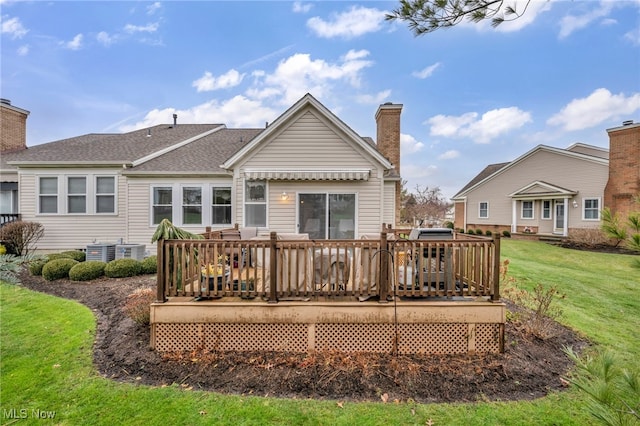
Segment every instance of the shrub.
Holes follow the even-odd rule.
[[[29,263],[29,271],[31,275],[36,276],[41,276],[42,274],[42,270],[44,266],[49,260],[48,256],[46,256],[41,259],[33,261]]]
[[[508,238],[511,237],[510,231],[506,230],[503,230],[502,233],[503,236]]]
[[[131,294],[127,296],[126,302],[123,308],[124,313],[136,323],[142,325],[148,325],[150,322],[150,305],[155,301],[155,293],[153,289],[149,288],[138,289]]]
[[[492,236],[492,231],[488,230],[486,230],[485,233],[486,236]]]
[[[15,221],[13,222],[7,223],[0,227],[0,238],[6,247],[7,253],[14,254],[18,256],[27,255],[32,247],[44,234],[44,228],[39,222]]]
[[[74,281],[87,281],[95,279],[100,277],[104,275],[104,271],[107,263],[100,261],[87,261],[79,263],[71,268],[69,272],[69,278]]]
[[[7,253],[6,247],[2,244],[0,244],[0,255],[3,255]]]
[[[42,275],[46,280],[51,281],[59,279],[68,278],[70,269],[80,262],[70,258],[58,258],[60,259],[51,260],[45,264],[42,270]]]
[[[482,230],[480,229],[476,229],[475,231],[476,235],[482,235],[484,234]]]
[[[471,235],[475,234],[474,230],[472,229],[468,229],[467,232],[467,234]]]
[[[112,278],[116,278],[131,277],[140,274],[142,270],[142,266],[141,262],[135,259],[129,258],[124,258],[111,261],[106,265],[104,272],[107,277]]]
[[[445,221],[443,225],[445,227],[450,229],[454,229],[454,223],[450,221]]]
[[[154,255],[146,258],[141,262],[142,266],[142,273],[145,274],[156,274],[157,272],[157,257],[158,256]]]
[[[83,262],[86,260],[86,256],[85,252],[78,250],[72,250],[68,251],[65,251],[59,254],[73,259],[79,262]]]

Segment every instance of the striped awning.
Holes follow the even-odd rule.
[[[349,170],[245,170],[244,174],[247,179],[260,180],[369,180],[370,169],[351,169]]]

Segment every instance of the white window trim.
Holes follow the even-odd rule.
[[[535,218],[535,202],[531,200],[523,200],[522,199],[520,212],[521,216],[520,218],[523,220],[534,220]],[[524,207],[526,202],[530,202],[532,204],[531,211],[531,217],[525,217],[524,215],[525,207]]]
[[[90,209],[88,197],[87,195],[90,191],[90,183],[88,182],[87,175],[75,174],[69,174],[64,176],[64,191],[65,207],[64,211],[66,215],[75,216],[85,216],[90,214]],[[74,197],[75,196],[83,196],[85,201],[85,206],[84,212],[71,212],[69,206],[70,197]],[[70,188],[69,180],[74,178],[80,178],[84,179],[85,187],[85,191],[83,194],[77,193],[79,194],[71,193]]]
[[[553,216],[552,209],[552,204],[553,204],[551,200],[542,200],[541,207],[541,220],[552,220]],[[549,203],[549,208],[548,213],[549,211],[549,216],[545,218],[545,203]]]
[[[214,204],[213,189],[228,189],[231,195],[230,204],[228,205],[231,209],[230,220],[232,224],[233,222],[233,187],[231,183],[227,185],[217,184],[213,184],[209,185],[208,189],[210,198],[208,203],[209,209],[209,218],[208,222],[213,226],[225,226],[230,224],[218,223],[213,223],[213,208],[216,207],[222,206],[226,207],[226,204]]]
[[[254,180],[257,181],[264,182],[265,186],[265,202],[247,202],[247,194],[246,185],[249,180],[247,179],[243,179],[242,186],[242,206],[243,226],[247,227],[247,205],[265,205],[265,227],[269,227],[269,188],[269,180]]]
[[[60,183],[61,176],[54,174],[50,174],[46,175],[36,175],[37,201],[37,211],[36,215],[40,215],[44,216],[51,215],[60,215],[61,208]],[[41,188],[40,181],[43,178],[56,178],[56,194],[41,194],[40,189]],[[56,205],[57,207],[56,212],[42,212],[41,199],[42,196],[47,197],[56,197]]]
[[[204,185],[196,184],[184,183],[180,184],[178,198],[179,204],[179,213],[178,211],[179,219],[179,223],[181,223],[183,227],[202,227],[205,223],[205,215],[208,215],[204,210],[204,206],[205,198],[209,199],[204,190]],[[184,207],[189,206],[199,206],[195,204],[184,204],[183,197],[183,192],[185,188],[196,188],[200,189],[200,214],[201,218],[200,223],[196,223],[184,224]],[[175,202],[175,195],[174,197],[173,197]]]
[[[149,227],[156,227],[159,225],[154,222],[154,208],[156,205],[154,202],[154,192],[156,188],[170,188],[172,192],[172,202],[171,207],[172,209],[171,222],[178,226],[176,221],[175,204],[175,195],[176,189],[174,184],[166,184],[160,183],[156,184],[149,184]],[[164,206],[164,204],[161,205]]]
[[[94,189],[92,192],[93,196],[94,208],[93,210],[94,214],[102,216],[109,215],[115,215],[118,211],[118,180],[117,175],[95,174],[93,180]],[[97,203],[98,196],[112,196],[114,200],[113,204],[114,212],[107,212],[101,213],[97,212],[97,208],[98,202]],[[114,193],[98,193],[97,191],[99,178],[112,178],[114,185]]]
[[[202,228],[206,226],[219,227],[228,227],[230,224],[212,224],[212,188],[227,188],[231,189],[231,216],[233,224],[235,201],[232,182],[199,183],[180,182],[176,183],[159,182],[149,184],[149,197],[148,201],[149,217],[149,227],[157,227],[158,224],[154,223],[154,214],[153,216],[154,200],[153,196],[155,188],[170,188],[172,192],[171,202],[172,212],[171,220],[174,225],[186,228]],[[197,224],[184,224],[183,215],[183,194],[182,192],[184,188],[199,188],[201,191],[201,223]]]
[[[478,203],[478,218],[481,219],[488,219],[489,217],[489,202],[487,201],[482,201]],[[481,213],[482,211],[482,204],[486,204],[486,215],[484,216],[483,217]]]
[[[600,221],[601,219],[600,211],[601,209],[601,198],[599,197],[586,197],[582,199],[582,220],[587,221]],[[591,201],[593,200],[597,200],[598,204],[598,208],[596,209],[597,217],[595,218],[586,218],[586,213],[587,209],[586,205],[586,201]]]

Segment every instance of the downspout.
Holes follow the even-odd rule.
[[[568,224],[569,208],[568,197],[564,197],[563,201],[564,207],[564,211],[565,213],[563,219],[563,236],[566,237],[568,236]]]

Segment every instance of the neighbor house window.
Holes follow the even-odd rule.
[[[488,202],[480,202],[479,205],[479,218],[488,218]]]
[[[39,213],[58,213],[58,177],[39,177]]]
[[[212,187],[212,199],[211,221],[212,225],[223,224],[231,224],[231,188],[227,187]]]
[[[182,187],[182,215],[183,213],[182,223],[187,225],[192,224],[202,224],[202,189],[199,187]]]
[[[523,201],[522,204],[522,218],[525,219],[533,219],[534,217],[533,201]]]
[[[71,214],[83,214],[87,212],[86,203],[86,191],[87,193],[86,177],[67,177],[67,212]]]
[[[96,198],[95,203],[95,209],[96,213],[115,213],[115,177],[111,176],[98,176],[96,179],[96,189],[95,194]]]
[[[267,210],[266,193],[267,188],[265,181],[246,181],[245,188],[245,226],[266,227],[266,215]]]
[[[597,198],[592,198],[590,199],[584,199],[583,203],[584,207],[583,216],[584,214],[584,220],[599,220],[600,218],[599,211],[600,213],[599,203],[600,205],[600,200]]]
[[[545,200],[543,201],[542,212],[542,219],[551,219],[551,201],[549,200]]]
[[[172,187],[153,187],[153,206],[152,208],[153,224],[159,224],[164,219],[173,220],[172,215]]]

